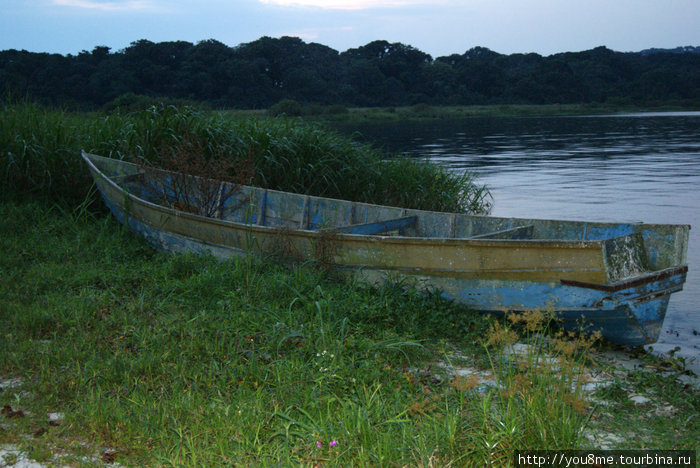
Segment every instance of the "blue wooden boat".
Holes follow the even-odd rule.
[[[490,217],[425,211],[360,203],[216,182],[218,197],[209,197],[209,212],[203,213],[204,196],[190,194],[183,197],[167,186],[157,190],[151,178],[160,177],[161,182],[189,176],[154,172],[123,161],[82,153],[103,199],[117,219],[158,247],[172,251],[208,251],[222,257],[260,253],[282,253],[300,260],[329,257],[333,267],[373,283],[394,277],[413,278],[417,285],[439,289],[444,295],[480,311],[500,313],[542,310],[553,311],[565,329],[588,332],[599,330],[608,341],[638,346],[657,341],[671,294],[681,290],[687,275],[686,254],[690,226],[634,223],[610,223]]]

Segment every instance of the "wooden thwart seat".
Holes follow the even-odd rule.
[[[509,239],[516,240],[531,239],[533,234],[534,229],[534,225],[525,225],[503,230],[490,232],[469,237],[470,240],[483,239]]]
[[[350,225],[346,226],[320,229],[322,231],[330,231],[348,234],[369,235],[373,235],[396,230],[414,225],[417,219],[417,216],[409,216],[394,219],[384,220],[368,223]]]

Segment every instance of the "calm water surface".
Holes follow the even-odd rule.
[[[489,187],[494,200],[493,215],[502,216],[585,220],[688,224],[692,225],[688,251],[689,275],[683,291],[672,296],[660,340],[654,347],[658,351],[667,351],[679,345],[679,353],[687,358],[697,357],[700,352],[700,215],[700,112],[683,113],[659,113],[606,116],[527,118],[476,118],[458,121],[376,124],[351,128],[360,133],[362,138],[392,153],[400,152],[432,159],[457,171],[470,170],[479,173],[480,181]],[[700,368],[698,358],[693,368]]]

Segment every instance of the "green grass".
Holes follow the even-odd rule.
[[[223,156],[244,163],[251,160],[255,173],[251,184],[273,189],[380,204],[391,204],[420,209],[482,213],[489,210],[490,195],[486,187],[479,185],[471,173],[455,174],[442,167],[422,160],[387,156],[369,146],[356,143],[351,139],[302,121],[283,118],[244,119],[187,108],[157,107],[130,114],[75,114],[43,108],[29,103],[5,104],[0,111],[0,143],[4,149],[0,156],[0,189],[6,194],[36,193],[75,205],[84,199],[92,184],[80,155],[80,150],[121,159],[156,162],[165,150],[194,141],[206,157]]]
[[[206,256],[164,254],[156,251],[105,215],[91,214],[84,206],[68,210],[42,201],[0,204],[0,378],[21,378],[22,386],[0,391],[0,405],[24,411],[24,418],[2,419],[0,444],[14,443],[35,459],[49,461],[60,455],[64,462],[80,465],[81,458],[110,448],[118,462],[128,466],[311,465],[347,466],[404,465],[429,466],[476,466],[509,464],[515,448],[575,448],[587,445],[586,432],[612,430],[597,406],[587,401],[581,386],[590,348],[525,325],[515,334],[514,325],[475,314],[434,294],[423,295],[405,284],[389,284],[381,288],[335,281],[309,265],[285,266],[268,259],[245,258],[221,262]],[[689,445],[697,434],[698,392],[676,384],[673,378],[650,380],[631,376],[601,396],[616,405],[614,422],[668,428],[639,434],[634,445],[670,448]],[[679,410],[670,417],[646,415],[645,420],[617,394],[643,390],[649,385]],[[491,375],[497,385],[444,373],[438,362],[473,367]],[[530,342],[529,352],[517,359],[502,352],[517,340]],[[47,425],[47,412],[63,412],[66,418],[57,426]]]
[[[408,442],[420,435],[421,426],[405,417],[407,397],[421,394],[422,384],[407,382],[403,367],[427,354],[415,326],[428,330],[435,317],[404,314],[401,310],[432,310],[439,316],[454,314],[454,328],[470,329],[482,318],[458,314],[459,309],[434,298],[429,300],[394,287],[379,291],[326,281],[312,268],[293,269],[262,261],[218,262],[211,258],[186,255],[172,257],[156,253],[106,218],[78,216],[39,204],[3,206],[2,248],[4,252],[0,275],[3,340],[0,346],[0,375],[21,376],[33,397],[17,399],[2,393],[3,403],[29,407],[36,417],[23,421],[30,428],[43,422],[41,415],[51,410],[65,412],[68,420],[43,440],[82,440],[113,447],[128,461],[195,466],[235,463],[306,462],[328,459],[368,465],[391,459],[409,460],[425,455]],[[424,443],[432,452],[439,442],[428,435]],[[336,448],[326,445],[338,439]]]

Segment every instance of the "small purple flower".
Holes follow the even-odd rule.
[[[338,444],[338,441],[336,440],[334,440],[329,443],[329,447],[332,447]]]
[[[316,441],[316,444],[318,448],[321,448],[322,447],[322,443],[320,441]]]

